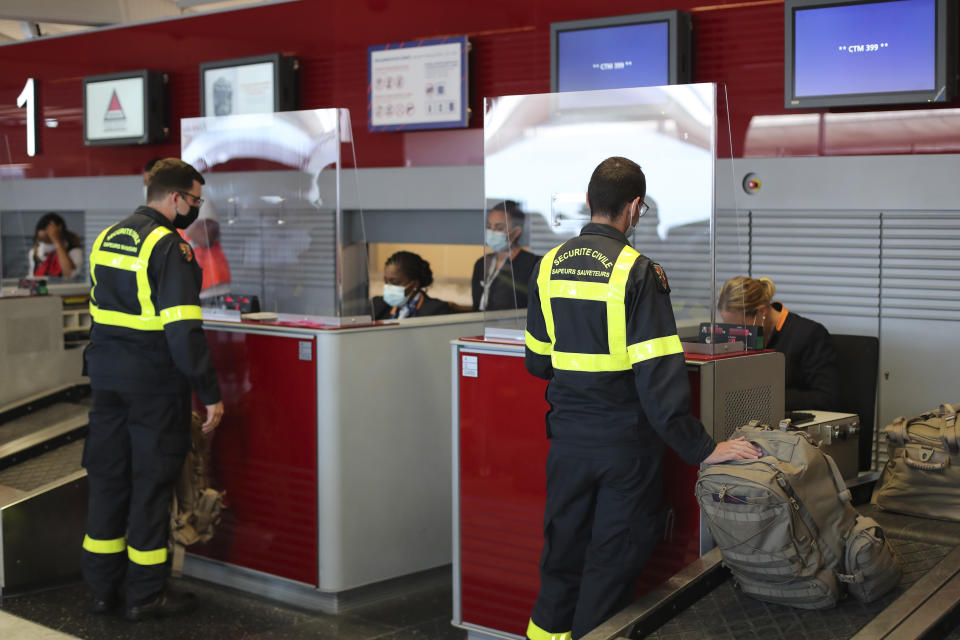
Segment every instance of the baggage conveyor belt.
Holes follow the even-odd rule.
[[[80,546],[83,536],[87,497],[87,479],[81,460],[90,404],[85,388],[78,387],[35,398],[0,414],[0,595],[46,586],[79,576]]]
[[[897,588],[873,603],[863,604],[848,596],[832,609],[805,610],[759,601],[738,591],[727,568],[722,566],[719,550],[714,549],[587,635],[582,640],[613,640],[646,638],[658,640],[897,640],[941,638],[960,639],[960,557],[960,523],[950,523],[881,512],[868,504],[857,509],[881,523],[903,568],[903,576]]]

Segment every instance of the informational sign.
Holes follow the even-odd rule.
[[[244,65],[203,69],[204,105],[204,116],[218,116],[265,113],[275,112],[275,94],[276,88],[275,63],[270,61]]]
[[[474,355],[462,355],[461,371],[462,377],[471,377],[475,378],[478,377],[478,357]]]
[[[87,141],[122,140],[141,139],[145,137],[145,77],[137,76],[88,82],[84,86],[84,101],[85,135]]]
[[[415,41],[369,47],[368,86],[368,122],[370,131],[384,131],[466,127],[468,118],[467,79],[467,55],[470,45],[465,35],[460,37]]]

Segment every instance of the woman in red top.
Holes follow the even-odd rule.
[[[41,217],[36,224],[33,247],[28,254],[29,270],[28,277],[41,276],[49,276],[70,278],[79,273],[83,262],[83,244],[77,235],[67,229],[65,222],[60,215],[50,212]]]

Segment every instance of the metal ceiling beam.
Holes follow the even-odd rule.
[[[169,0],[84,0],[80,2],[73,0],[4,0],[0,5],[0,19],[5,19],[32,22],[68,24],[91,26],[102,26],[179,15],[179,11],[174,3]]]

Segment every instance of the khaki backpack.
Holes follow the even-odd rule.
[[[889,458],[873,494],[872,503],[882,509],[915,516],[960,521],[960,438],[958,433],[957,414],[960,404],[942,404],[937,409],[909,419],[900,417],[884,428],[888,443]]]
[[[844,593],[844,582],[855,586],[850,593],[865,602],[877,598],[899,582],[899,568],[875,521],[866,519],[858,525],[858,513],[850,504],[851,496],[833,459],[815,446],[804,431],[776,431],[754,422],[735,431],[733,438],[742,436],[762,448],[763,457],[708,466],[701,469],[695,489],[702,515],[740,590],[761,600],[807,609],[833,607]],[[856,539],[856,548],[849,546]]]
[[[193,412],[191,423],[191,447],[187,454],[181,474],[175,487],[171,512],[171,535],[174,546],[173,563],[173,572],[178,575],[182,570],[185,547],[200,542],[208,542],[213,536],[223,508],[225,492],[219,492],[211,487],[209,467],[209,446],[201,428],[203,420],[197,412]]]

